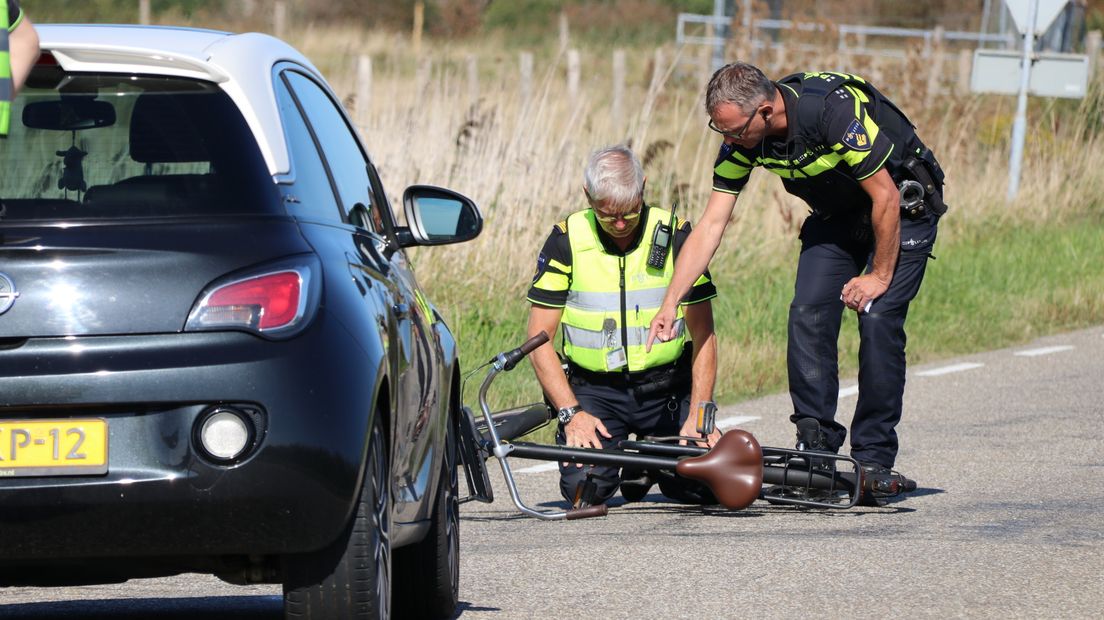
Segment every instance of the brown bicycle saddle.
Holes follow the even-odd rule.
[[[763,472],[762,448],[754,436],[744,430],[732,430],[725,433],[711,450],[704,455],[683,459],[677,463],[675,470],[679,476],[700,481],[707,485],[721,504],[732,510],[745,508],[757,499],[762,488]]]

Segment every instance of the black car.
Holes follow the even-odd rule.
[[[458,591],[458,529],[455,431],[460,404],[456,341],[440,315],[418,288],[403,248],[468,241],[480,233],[483,221],[475,203],[449,190],[415,185],[404,192],[405,226],[397,224],[379,177],[333,92],[307,59],[273,37],[185,29],[96,26],[40,26],[43,55],[13,107],[12,135],[0,143],[0,564],[0,586],[90,584],[192,572],[210,573],[232,583],[283,583],[288,617],[363,617],[451,615]]]

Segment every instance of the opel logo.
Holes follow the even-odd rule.
[[[13,305],[16,299],[20,294],[15,290],[15,286],[11,278],[0,272],[0,314],[7,312]]]

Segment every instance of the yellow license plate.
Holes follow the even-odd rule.
[[[0,477],[76,475],[90,475],[107,473],[107,422],[102,419],[78,419],[74,420],[24,420],[0,422]]]

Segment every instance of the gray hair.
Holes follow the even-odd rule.
[[[707,113],[712,114],[719,105],[727,103],[736,105],[745,114],[751,114],[756,107],[765,100],[774,98],[776,90],[772,81],[765,76],[761,70],[754,66],[743,62],[735,62],[726,65],[717,70],[710,79],[706,91],[705,105]]]
[[[585,188],[591,200],[597,203],[602,203],[611,210],[627,210],[636,206],[643,199],[643,188],[645,177],[640,161],[630,148],[621,144],[600,149],[590,155],[584,175]]]

